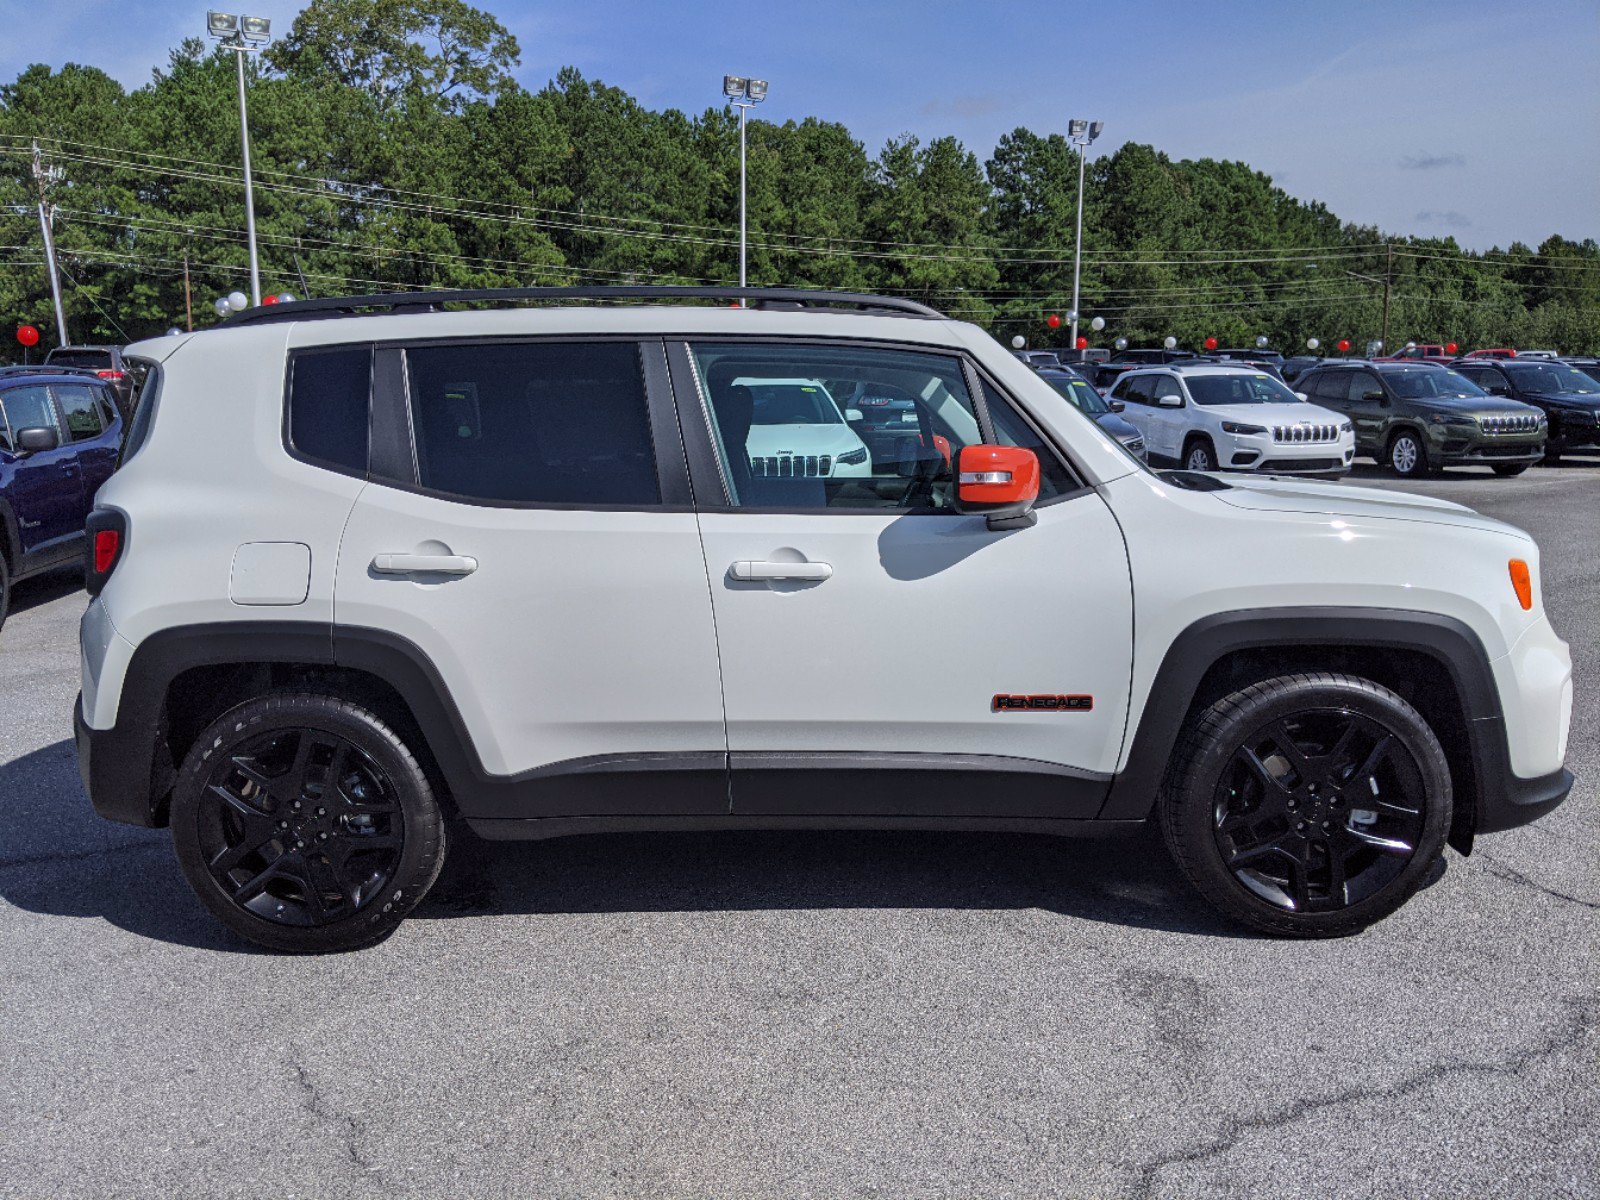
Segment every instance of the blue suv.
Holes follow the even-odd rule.
[[[123,423],[106,385],[92,373],[59,368],[0,368],[0,627],[4,624],[14,582],[82,559],[86,520],[99,487],[116,469]]]

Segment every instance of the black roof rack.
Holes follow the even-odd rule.
[[[70,376],[78,375],[99,378],[97,372],[91,368],[45,365],[14,365],[0,365],[0,376],[31,375]]]
[[[794,310],[846,306],[874,313],[945,319],[941,312],[913,300],[845,292],[789,289],[650,285],[646,286],[579,286],[436,290],[296,300],[250,308],[228,318],[223,324],[231,326],[358,315],[433,312],[450,303],[511,304],[521,302],[576,300],[742,300],[754,308]]]

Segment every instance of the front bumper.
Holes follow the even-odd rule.
[[[1569,770],[1561,767],[1554,772],[1534,779],[1524,779],[1507,773],[1501,778],[1483,781],[1480,786],[1476,828],[1477,834],[1496,833],[1530,823],[1544,816],[1565,801],[1575,783],[1575,778]]]
[[[1276,441],[1271,435],[1221,434],[1216,441],[1219,464],[1223,469],[1258,472],[1268,474],[1310,474],[1317,475],[1344,474],[1350,470],[1356,449],[1353,435],[1346,435],[1335,441],[1304,443]]]
[[[1544,456],[1545,440],[1542,432],[1536,437],[1525,436],[1486,438],[1445,436],[1430,444],[1430,453],[1438,465],[1501,465],[1537,462]]]

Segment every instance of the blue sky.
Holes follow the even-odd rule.
[[[983,158],[1001,134],[1021,124],[1038,131],[1062,130],[1071,115],[1103,120],[1102,151],[1128,140],[1148,142],[1174,156],[1243,159],[1301,198],[1324,200],[1337,215],[1399,233],[1454,237],[1477,249],[1548,236],[1600,237],[1600,5],[1591,0],[1531,3],[1262,0],[1054,0],[792,0],[785,4],[744,0],[478,0],[516,35],[522,47],[521,81],[536,89],[565,64],[629,91],[651,106],[698,111],[717,100],[723,72],[766,76],[772,93],[761,114],[777,120],[813,115],[845,123],[875,152],[890,135],[954,133]],[[34,61],[96,64],[132,87],[143,82],[184,34],[202,28],[205,4],[174,0],[0,0],[0,81]],[[300,1],[257,0],[252,9],[286,28]]]

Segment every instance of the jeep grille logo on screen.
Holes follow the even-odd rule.
[[[993,696],[991,711],[1000,712],[1043,711],[1066,712],[1085,712],[1093,709],[1093,696],[1083,694],[1044,694],[1020,695],[1004,693]]]

